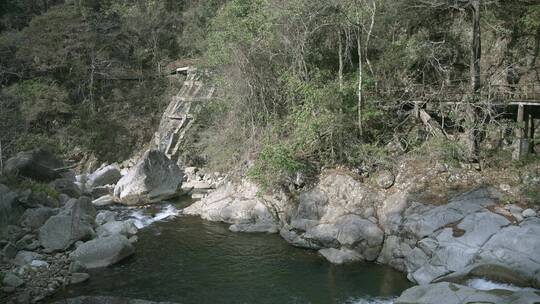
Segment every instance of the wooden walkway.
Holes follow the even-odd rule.
[[[516,132],[516,139],[513,157],[515,159],[520,159],[527,154],[534,151],[535,139],[535,127],[538,123],[536,120],[540,119],[540,83],[528,83],[519,85],[489,85],[482,87],[478,95],[477,101],[471,102],[471,96],[469,87],[464,85],[458,86],[453,86],[443,85],[437,88],[433,86],[416,85],[405,89],[397,89],[392,92],[388,92],[400,97],[401,100],[408,100],[418,107],[429,109],[442,105],[456,106],[462,104],[474,104],[478,106],[492,107],[498,109],[509,116],[514,118],[517,123]]]

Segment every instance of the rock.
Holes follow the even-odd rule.
[[[130,205],[144,203],[151,203],[174,197],[179,194],[183,178],[183,173],[180,168],[163,153],[156,150],[151,150],[146,152],[140,161],[134,167],[130,169],[129,173],[121,178],[117,184],[114,192],[115,196],[119,198],[122,203]]]
[[[500,290],[482,291],[465,286],[446,282],[420,286],[416,286],[406,290],[399,298],[394,301],[394,304],[409,304],[413,303],[418,304],[453,304],[476,303],[524,303],[533,304],[540,301],[540,295],[531,290],[514,291]]]
[[[185,192],[193,191],[194,192],[205,190],[210,190],[215,188],[213,185],[207,182],[203,181],[190,181],[183,183],[181,189]]]
[[[65,194],[71,197],[77,198],[81,196],[82,194],[81,190],[79,188],[74,182],[69,179],[63,178],[59,179],[57,179],[50,183],[50,186],[60,193]]]
[[[540,254],[538,254],[540,246],[540,218],[534,217],[526,219],[517,226],[512,225],[503,228],[489,239],[483,246],[475,260],[478,263],[503,265],[513,270],[522,274],[531,284],[534,288],[540,288]]]
[[[40,228],[48,219],[56,213],[53,209],[45,207],[40,207],[42,208],[27,209],[23,214],[21,218],[21,224],[23,227],[27,227],[33,230]]]
[[[98,186],[91,189],[90,193],[93,199],[94,198],[98,198],[104,196],[109,195],[113,196],[114,194],[114,190],[115,186],[113,185],[107,185],[103,186]]]
[[[36,242],[36,238],[34,235],[28,234],[27,234],[18,241],[16,243],[16,247],[20,250],[25,249],[29,247],[34,247],[34,245],[32,245]],[[34,249],[37,248],[36,246]]]
[[[403,229],[407,232],[419,239],[423,238],[430,235],[438,229],[447,225],[458,221],[463,218],[468,214],[480,211],[487,207],[496,203],[496,198],[493,197],[488,189],[476,189],[478,190],[468,192],[453,199],[447,204],[433,208],[423,205],[417,205],[416,210],[411,211],[403,223]]]
[[[90,223],[93,223],[97,212],[94,205],[93,205],[91,200],[87,197],[84,196],[77,199],[72,199],[68,201],[62,209],[61,214],[70,215],[74,216],[75,218],[79,218],[85,220]]]
[[[522,212],[522,216],[525,218],[533,217],[536,216],[536,211],[533,211],[535,210],[528,208],[530,209],[527,209]]]
[[[99,237],[104,237],[109,236],[115,234],[121,234],[127,237],[131,236],[136,234],[138,230],[134,223],[130,220],[125,221],[112,221],[108,222],[103,225],[98,227],[96,231]]]
[[[110,185],[115,184],[121,179],[122,175],[121,175],[119,166],[115,164],[109,165],[99,169],[93,173],[88,176],[87,186],[91,189],[100,186]]]
[[[465,285],[472,279],[481,278],[494,282],[504,282],[504,283],[516,286],[533,286],[526,275],[502,265],[494,264],[487,264],[479,263],[468,267],[461,271],[452,273],[434,280],[434,283],[445,282],[455,283]]]
[[[115,203],[115,199],[114,196],[110,195],[104,195],[93,201],[92,202],[93,205],[100,207],[107,206]]]
[[[185,174],[189,176],[193,175],[194,174],[198,171],[198,168],[196,167],[186,167],[184,170]]]
[[[13,262],[15,264],[19,266],[22,266],[29,265],[35,260],[39,260],[43,258],[43,256],[37,253],[28,251],[20,251],[16,256]]]
[[[49,196],[43,192],[35,192],[28,190],[19,195],[18,199],[21,205],[26,208],[33,208],[46,207],[55,208],[59,207],[59,202]]]
[[[325,249],[318,250],[319,254],[320,254],[330,262],[334,264],[341,264],[354,262],[362,260],[364,258],[360,254],[353,250],[342,248],[343,249],[327,248]]]
[[[313,243],[318,243],[322,247],[354,248],[354,250],[361,259],[372,261],[376,259],[381,249],[384,236],[383,231],[375,224],[356,215],[344,215],[336,220],[334,223],[324,224],[320,224],[307,230],[303,237]]]
[[[9,189],[8,187],[2,184],[0,184],[0,216],[4,214],[5,215],[6,215],[11,212],[12,209],[16,206],[17,200],[17,194]]]
[[[244,223],[234,224],[229,227],[229,230],[233,232],[257,233],[276,233],[279,231],[279,227],[273,222],[268,222],[266,223]]]
[[[79,262],[77,261],[72,261],[69,266],[69,272],[71,273],[75,273],[82,272],[87,270],[86,267]]]
[[[7,234],[10,241],[15,242],[19,240],[26,235],[27,232],[18,226],[13,225],[9,225],[7,228]]]
[[[49,250],[64,250],[77,241],[90,239],[95,235],[91,225],[84,219],[75,215],[69,215],[61,214],[49,218],[45,224],[39,229],[39,240],[43,247]]]
[[[115,221],[116,213],[113,212],[108,210],[103,210],[98,213],[95,220],[96,224],[100,226],[105,224],[109,222]]]
[[[61,168],[65,166],[63,162],[50,153],[40,149],[30,151],[22,152],[11,158],[5,163],[4,172],[10,174],[16,174],[33,179],[46,182],[61,178],[61,176],[55,169]]]
[[[16,246],[12,243],[7,243],[2,250],[2,254],[5,258],[10,259],[14,258],[16,256],[17,252],[18,251]]]
[[[24,282],[21,278],[10,272],[4,276],[3,283],[3,285],[10,287],[17,288],[23,285],[24,283]]]
[[[395,176],[391,171],[387,170],[383,170],[377,174],[376,178],[376,182],[379,187],[383,189],[387,189],[391,188],[394,184],[395,180]]]
[[[184,209],[183,213],[189,215],[200,215],[203,219],[211,221],[219,221],[231,224],[230,230],[240,232],[264,232],[273,233],[277,232],[278,228],[272,215],[262,200],[256,196],[258,188],[254,185],[249,183],[245,183],[238,187],[234,187],[230,185],[222,186],[205,198]]]
[[[134,248],[126,237],[115,233],[114,235],[102,238],[99,238],[85,243],[75,250],[72,254],[72,258],[88,269],[106,267],[116,263],[134,254]]]
[[[40,268],[49,268],[50,264],[46,262],[41,260],[33,260],[30,264],[31,267]]]
[[[69,284],[78,284],[87,281],[90,277],[90,275],[86,273],[72,273],[70,277],[69,278]]]
[[[171,302],[155,302],[144,300],[132,299],[128,298],[112,297],[106,297],[102,296],[94,297],[84,296],[82,297],[73,298],[67,299],[63,299],[57,302],[52,303],[55,304],[176,304]]]

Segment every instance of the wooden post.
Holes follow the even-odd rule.
[[[1,139],[0,142],[0,175],[2,174],[3,170],[3,159],[2,146]]]
[[[525,109],[523,103],[518,103],[517,119],[516,140],[515,145],[515,149],[513,155],[513,160],[519,160],[527,153],[528,149],[528,145],[527,130],[525,118]]]
[[[535,127],[534,118],[533,114],[529,114],[528,117],[528,131],[529,129],[528,136],[528,153],[534,153],[535,141],[534,136],[535,138]]]

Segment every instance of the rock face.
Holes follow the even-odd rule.
[[[80,263],[88,269],[106,267],[116,263],[126,258],[134,253],[134,248],[126,237],[118,234],[115,234],[110,236],[96,239],[85,243],[80,246],[73,252],[72,257],[74,260]]]
[[[199,215],[204,219],[211,221],[220,221],[231,224],[230,230],[237,232],[263,232],[274,233],[278,231],[278,226],[275,218],[265,204],[263,200],[257,197],[258,188],[254,185],[246,182],[237,187],[229,184],[221,187],[207,197],[193,204],[184,210],[184,214],[191,215]]]
[[[279,229],[280,235],[292,245],[316,250],[329,261],[338,264],[364,260],[386,264],[406,273],[411,281],[423,285],[440,281],[464,282],[455,279],[464,278],[487,277],[497,281],[540,288],[540,232],[540,221],[535,212],[528,212],[529,217],[522,216],[522,209],[515,213],[522,217],[517,219],[499,203],[499,192],[490,188],[477,188],[433,205],[430,199],[415,199],[418,186],[398,174],[394,185],[388,189],[374,182],[375,188],[358,180],[355,176],[339,171],[330,171],[322,175],[317,185],[311,189],[300,193],[296,205],[292,200],[261,197],[257,194],[257,187],[244,182],[240,185],[227,184],[218,188],[207,197],[185,209],[184,214],[200,215],[204,220],[230,222],[232,231],[242,231],[249,232]]]
[[[115,196],[119,198],[122,203],[130,205],[145,203],[151,203],[170,198],[177,195],[182,184],[183,174],[180,168],[163,153],[157,150],[150,150],[144,154],[142,158],[117,184],[114,191]]]
[[[414,202],[403,213],[399,232],[387,237],[378,262],[390,265],[407,273],[410,280],[420,284],[427,284],[441,277],[454,273],[460,273],[472,267],[478,267],[482,265],[500,265],[513,269],[528,286],[539,287],[540,277],[540,238],[534,236],[540,234],[540,219],[535,217],[525,220],[518,224],[492,211],[497,203],[495,194],[488,189],[479,189],[459,196],[451,200],[448,204],[440,206],[430,206]]]
[[[413,287],[405,291],[398,299],[394,301],[394,304],[409,304],[413,303],[418,304],[452,304],[475,303],[515,303],[532,304],[540,302],[540,296],[537,292],[529,290],[517,291],[497,290],[483,291],[468,287],[451,283],[444,282],[433,284]]]
[[[55,169],[64,167],[64,163],[49,152],[39,149],[35,150],[29,151],[19,153],[15,156],[9,159],[5,164],[4,172],[11,174],[16,174],[37,180],[47,182],[60,178],[61,176]]]
[[[289,225],[282,228],[281,235],[288,241],[296,246],[315,249],[323,249],[320,253],[330,261],[339,263],[351,260],[365,260],[372,261],[376,259],[383,245],[384,233],[377,224],[377,220],[374,216],[375,210],[376,195],[371,189],[364,185],[348,174],[337,173],[324,176],[316,187],[300,195],[298,208],[291,218]],[[337,253],[348,256],[344,258],[336,258]]]

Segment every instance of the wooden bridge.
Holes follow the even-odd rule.
[[[516,85],[500,85],[490,84],[482,87],[476,96],[476,100],[472,101],[469,85],[442,85],[438,87],[422,85],[414,85],[404,89],[394,89],[390,92],[394,96],[400,96],[400,100],[409,100],[417,107],[424,108],[428,111],[436,108],[440,108],[446,106],[458,106],[461,104],[472,104],[476,107],[490,107],[500,113],[505,114],[506,117],[514,118],[517,123],[516,134],[517,138],[513,155],[513,159],[519,159],[530,152],[534,151],[535,135],[535,120],[540,119],[540,83],[528,83]]]

